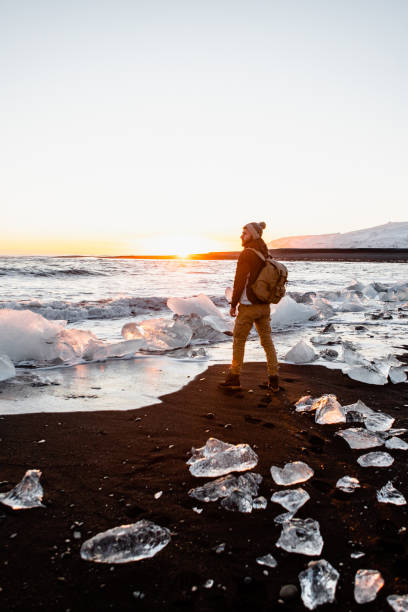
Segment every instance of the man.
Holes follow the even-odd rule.
[[[255,295],[251,288],[264,265],[264,260],[253,249],[260,252],[264,257],[268,257],[268,249],[262,238],[263,229],[267,226],[264,222],[251,222],[244,226],[241,236],[241,243],[244,248],[238,259],[231,302],[230,315],[236,318],[233,335],[233,355],[231,367],[225,381],[219,385],[221,389],[234,390],[240,390],[240,374],[244,358],[245,342],[254,323],[266,355],[268,372],[268,379],[267,386],[270,391],[279,392],[278,366],[276,353],[271,336],[270,317],[270,305],[261,302]],[[236,311],[238,303],[238,316]]]

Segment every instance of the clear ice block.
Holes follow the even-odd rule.
[[[335,395],[328,394],[314,400],[313,404],[316,407],[315,422],[319,424],[330,424],[346,422],[346,415],[344,410],[338,401]]]
[[[198,500],[206,502],[215,501],[223,497],[229,496],[238,486],[237,478],[231,474],[206,483],[199,487],[192,489],[188,492],[188,495]]]
[[[365,569],[361,569],[356,572],[354,586],[354,597],[357,603],[361,604],[368,603],[375,600],[378,592],[384,586],[384,581],[380,572],[376,570]]]
[[[267,501],[265,497],[261,496],[260,497],[254,498],[253,501],[253,509],[256,510],[261,510],[266,509],[267,505]]]
[[[282,531],[279,539],[275,545],[289,552],[313,556],[320,555],[323,547],[323,540],[320,533],[319,523],[311,518],[303,519],[293,518],[283,524]]]
[[[235,471],[244,471],[249,470],[255,467],[258,461],[258,457],[248,444],[240,444],[236,445],[225,443],[215,438],[210,438],[204,446],[198,449],[192,449],[192,456],[187,462],[190,467],[190,472],[193,476],[200,477],[207,477],[220,476]]]
[[[133,524],[120,526],[100,533],[83,543],[80,550],[81,558],[87,561],[92,561],[98,563],[126,563],[152,557],[166,546],[167,546],[171,539],[170,531],[166,528],[159,526],[148,520],[143,519]]]
[[[343,437],[352,449],[361,449],[374,447],[384,445],[384,439],[379,435],[374,432],[370,432],[364,428],[350,428],[338,431],[335,435]]]
[[[393,457],[389,453],[385,452],[372,452],[365,454],[358,457],[357,462],[363,467],[389,467],[394,461]]]
[[[391,608],[396,612],[408,612],[408,595],[400,595],[394,594],[387,597],[387,601]]]
[[[344,476],[338,480],[336,484],[336,488],[338,488],[344,492],[348,493],[352,493],[358,488],[361,486],[358,479],[354,477],[348,476]]]
[[[391,481],[388,481],[387,484],[378,491],[377,492],[377,501],[384,503],[390,503],[396,505],[404,505],[407,503],[405,498],[403,494],[401,493],[393,486]]]
[[[307,569],[299,574],[299,580],[301,588],[301,597],[304,604],[308,609],[313,610],[320,605],[334,602],[337,583],[339,578],[339,572],[327,561],[321,558],[321,560],[310,562]]]
[[[307,502],[310,498],[309,494],[302,488],[280,491],[274,493],[271,498],[271,502],[277,503],[281,505],[287,510],[292,513],[294,513]]]
[[[36,507],[45,507],[42,503],[43,493],[43,489],[39,481],[41,475],[41,471],[36,469],[30,469],[32,470],[27,470],[22,480],[17,484],[15,488],[5,493],[0,493],[0,502],[10,507],[15,510],[35,508]]]
[[[273,555],[269,553],[265,555],[260,557],[256,557],[256,562],[260,565],[272,568],[274,568],[277,566],[277,562],[275,558],[272,556]]]
[[[391,437],[385,441],[385,444],[386,448],[390,449],[403,450],[407,450],[408,448],[408,443],[398,437]]]
[[[221,506],[225,509],[231,511],[235,511],[244,513],[248,513],[252,512],[253,503],[251,495],[240,490],[234,490],[228,497],[224,497],[221,501]]]
[[[384,413],[377,412],[366,417],[365,422],[365,426],[369,431],[380,432],[384,432],[389,430],[392,426],[395,420],[394,418]]]
[[[282,469],[275,466],[271,466],[271,475],[276,484],[281,485],[288,486],[306,481],[314,475],[314,470],[303,461],[294,461],[296,462],[287,463]]]

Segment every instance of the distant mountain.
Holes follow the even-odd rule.
[[[267,246],[272,249],[279,248],[368,248],[408,248],[408,222],[389,222],[389,223],[371,228],[344,233],[286,237],[271,241]]]

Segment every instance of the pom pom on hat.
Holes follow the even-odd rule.
[[[248,230],[253,238],[256,239],[260,238],[262,236],[263,230],[266,226],[266,223],[262,221],[263,222],[251,222],[244,226],[244,228]]]

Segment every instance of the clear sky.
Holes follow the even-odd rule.
[[[250,221],[266,221],[265,240],[283,236],[351,231],[392,221],[408,221],[408,1],[397,0],[0,0],[0,203],[3,214],[0,229],[0,254],[73,254],[168,253],[239,249],[241,226]]]

